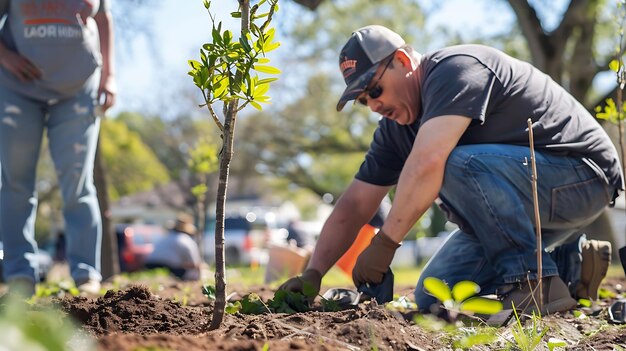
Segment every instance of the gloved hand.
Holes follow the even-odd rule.
[[[370,244],[359,256],[353,269],[352,274],[353,282],[357,288],[364,283],[369,283],[378,284],[382,282],[384,275],[388,270],[396,250],[401,245],[391,240],[381,229],[372,239]]]
[[[307,291],[308,295],[313,295],[308,297],[311,303],[319,293],[322,279],[322,274],[318,271],[314,269],[310,268],[304,271],[301,275],[291,278],[281,285],[277,290],[282,290],[296,292],[305,293],[305,285],[308,285],[312,291]]]

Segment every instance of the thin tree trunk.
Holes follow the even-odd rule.
[[[211,322],[209,329],[214,330],[220,327],[224,314],[226,290],[225,273],[224,244],[224,230],[225,208],[230,163],[233,155],[234,134],[237,109],[237,100],[229,102],[226,109],[223,136],[224,140],[220,158],[219,181],[216,202],[215,252],[216,268],[215,274],[216,294],[215,304]],[[243,10],[242,17],[244,17]]]
[[[112,228],[110,217],[110,212],[108,194],[108,185],[105,178],[106,172],[101,155],[100,139],[99,139],[95,157],[94,172],[94,180],[101,214],[102,224],[101,268],[101,273],[104,281],[120,272],[118,248],[116,235]]]

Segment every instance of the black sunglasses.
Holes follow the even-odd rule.
[[[389,66],[393,59],[393,58],[389,59],[380,75],[376,80],[371,89],[367,87],[363,92],[367,94],[371,99],[377,99],[382,95],[383,91],[382,87],[379,86],[378,83],[381,79]],[[367,106],[367,99],[362,95],[355,100],[362,105]]]

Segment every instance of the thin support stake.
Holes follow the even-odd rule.
[[[534,142],[532,126],[532,122],[530,118],[527,121],[529,138],[532,173],[532,180],[531,178],[533,196],[536,232],[537,272],[537,288],[539,292],[538,307],[540,311],[542,310],[543,300],[543,294],[541,285],[542,283],[542,241],[541,224],[539,210],[537,187],[537,174],[534,147]]]

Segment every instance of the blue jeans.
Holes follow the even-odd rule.
[[[94,112],[97,88],[96,73],[84,89],[74,97],[52,101],[39,101],[18,94],[0,85],[0,167],[1,171],[0,194],[0,236],[4,245],[4,279],[9,280],[20,277],[35,279],[38,275],[36,262],[32,256],[38,250],[34,234],[34,227],[38,201],[36,191],[36,171],[44,129],[47,129],[49,147],[56,171],[63,201],[63,210],[67,248],[67,257],[71,275],[75,282],[81,283],[89,279],[100,280],[101,218],[93,178],[93,168],[100,123]]]
[[[536,279],[537,273],[535,221],[532,188],[532,172],[529,147],[496,144],[460,145],[452,151],[447,162],[443,185],[439,195],[449,219],[459,225],[459,229],[452,233],[424,268],[416,287],[415,298],[420,309],[427,310],[437,300],[424,291],[423,280],[427,277],[435,277],[444,281],[451,287],[459,281],[468,280],[475,282],[481,287],[481,294],[493,294],[497,288],[510,283]],[[544,277],[559,275],[556,262],[548,252],[563,244],[569,250],[578,250],[578,231],[597,217],[609,202],[614,190],[580,158],[560,156],[543,151],[536,153],[538,203],[542,230],[542,273]],[[560,257],[570,257],[567,253],[560,252]]]

